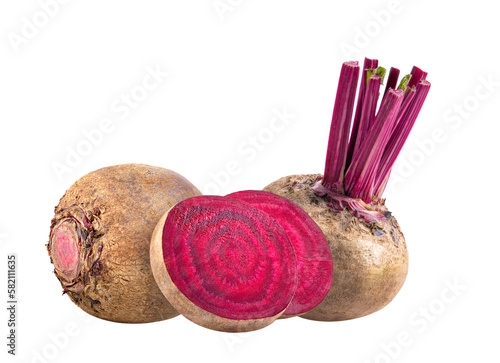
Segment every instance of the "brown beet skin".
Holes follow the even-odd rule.
[[[102,168],[83,176],[68,189],[56,207],[47,248],[55,267],[54,272],[67,294],[74,303],[91,315],[111,321],[127,323],[144,323],[167,319],[179,315],[162,294],[152,276],[149,258],[149,250],[152,233],[159,219],[172,206],[181,200],[202,194],[187,179],[170,170],[141,164],[126,164]]]
[[[300,316],[307,319],[325,321],[335,321],[353,319],[376,312],[391,302],[403,285],[408,271],[408,254],[404,237],[395,218],[391,217],[386,223],[374,223],[368,224],[352,215],[351,211],[333,212],[324,198],[316,196],[311,188],[318,178],[318,173],[309,175],[295,175],[284,177],[266,186],[263,190],[280,195],[290,200],[305,210],[319,226],[327,238],[332,254],[334,267],[332,287],[323,302],[309,312]]]

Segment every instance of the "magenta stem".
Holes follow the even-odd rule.
[[[370,127],[374,122],[376,111],[377,103],[379,96],[379,92],[382,79],[377,74],[373,74],[368,81],[360,114],[358,129],[355,141],[354,138],[351,143],[354,144],[353,155],[356,155],[359,151],[364,140],[366,140]],[[352,139],[354,135],[351,136]]]
[[[411,73],[411,77],[408,83],[407,87],[410,88],[417,85],[421,80],[425,80],[427,76],[428,73],[423,71],[419,68],[415,66],[412,69]]]
[[[404,91],[390,89],[383,100],[373,126],[358,153],[354,154],[352,163],[345,176],[345,188],[346,194],[352,197],[361,199],[366,203],[370,203],[373,197],[374,185],[380,159],[390,135],[404,97]]]
[[[375,194],[379,200],[380,199],[384,190],[393,165],[403,146],[413,126],[429,91],[431,84],[425,80],[421,80],[417,86],[413,96],[412,96],[406,109],[398,117],[397,123],[384,151],[380,162],[377,179],[375,183]]]
[[[330,190],[341,193],[344,192],[343,184],[350,128],[359,73],[359,69],[358,62],[345,62],[342,66],[332,118],[326,158],[323,185]]]
[[[369,69],[373,69],[377,68],[378,64],[378,59],[373,59],[365,58],[363,66],[362,79],[358,95],[358,100],[356,108],[356,112],[353,121],[351,135],[347,157],[346,162],[346,169],[348,168],[352,160],[352,157],[354,153],[355,144],[358,137],[359,124],[361,119],[362,107],[364,102],[365,90],[367,87],[367,73]]]
[[[400,70],[391,66],[379,111],[377,107],[381,87],[386,69],[378,66],[378,60],[365,58],[364,62],[355,115],[350,130],[358,79],[360,71],[357,62],[346,62],[342,65],[332,118],[326,158],[324,176],[318,180],[313,189],[317,195],[327,197],[331,208],[338,211],[348,208],[357,216],[369,223],[390,218],[381,196],[388,183],[392,167],[414,124],[429,91],[430,83],[425,80],[428,74],[417,67],[413,67],[411,74],[405,75],[397,87]]]
[[[391,66],[389,73],[386,86],[384,93],[384,98],[387,93],[389,89],[396,89],[399,75],[400,74],[400,70],[396,68],[392,67]]]

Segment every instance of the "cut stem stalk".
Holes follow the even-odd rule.
[[[404,91],[391,89],[388,92],[375,119],[374,124],[358,153],[354,155],[352,164],[346,174],[345,181],[345,190],[349,196],[362,199],[366,203],[371,203],[373,196],[374,185],[376,178],[376,174],[381,157],[397,116],[404,97]]]
[[[378,60],[365,58],[363,66],[362,75],[362,80],[359,91],[358,96],[358,100],[356,108],[356,112],[354,117],[348,151],[346,162],[346,168],[347,170],[352,160],[352,157],[354,153],[355,144],[358,136],[358,132],[365,92],[367,85],[367,73],[369,69],[373,69],[377,68],[378,64]]]
[[[425,80],[421,80],[417,86],[414,96],[412,96],[406,109],[398,117],[398,121],[385,149],[380,162],[377,179],[375,183],[375,195],[380,199],[387,183],[383,181],[387,179],[390,173],[393,165],[403,146],[414,124],[429,91],[431,84]]]
[[[344,192],[343,184],[350,128],[359,73],[359,69],[358,62],[345,62],[342,67],[333,113],[325,165],[325,170],[323,184],[329,189],[340,193]]]

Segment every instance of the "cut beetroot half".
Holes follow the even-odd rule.
[[[233,332],[256,330],[269,325],[283,313],[290,303],[297,285],[297,262],[293,248],[283,227],[270,216],[249,204],[230,198],[215,196],[199,196],[182,201],[170,209],[159,222],[153,234],[151,248],[151,264],[156,281],[165,296],[177,311],[195,323],[214,330]]]
[[[291,302],[282,317],[300,315],[306,313],[321,303],[331,288],[333,277],[333,261],[328,242],[320,228],[308,214],[294,203],[284,197],[265,191],[248,190],[229,194],[228,197],[249,203],[272,217],[284,228],[294,249],[297,258],[298,278],[297,289]]]

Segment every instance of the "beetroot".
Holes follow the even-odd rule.
[[[268,215],[249,204],[229,198],[214,196],[199,196],[182,201],[170,209],[159,221],[153,234],[151,246],[151,264],[154,276],[160,289],[178,312],[199,325],[216,330],[230,332],[250,331],[267,326],[280,316],[289,305],[297,285],[297,263],[293,248],[282,226]]]
[[[285,198],[269,192],[252,190],[248,190],[229,194],[228,197],[246,202],[268,214],[284,228],[296,253],[298,279],[297,288],[291,302],[282,317],[289,317],[303,314],[309,311],[322,302],[331,287],[333,275],[333,261],[328,243],[323,233],[311,217],[299,207]]]
[[[415,66],[410,74],[402,78],[400,85],[396,88],[399,70],[391,68],[388,81],[378,111],[377,104],[385,69],[378,66],[378,60],[366,59],[361,74],[361,83],[357,106],[354,113],[355,94],[360,70],[357,62],[346,62],[342,66],[330,131],[324,174],[294,175],[282,178],[268,185],[264,190],[283,196],[300,206],[314,219],[325,235],[330,246],[335,267],[332,286],[324,301],[309,312],[300,316],[308,319],[329,321],[352,319],[375,312],[387,305],[396,295],[404,283],[408,270],[408,255],[405,240],[396,219],[386,207],[382,194],[387,184],[392,167],[416,119],[430,88],[430,83],[425,80],[427,74]]]
[[[66,192],[55,209],[55,215],[52,221],[49,241],[47,248],[54,266],[54,273],[61,283],[63,290],[75,304],[91,315],[116,322],[143,323],[167,319],[178,315],[157,287],[151,272],[149,257],[149,247],[153,230],[160,217],[174,204],[189,197],[200,195],[199,191],[181,175],[166,169],[140,164],[127,164],[103,168],[87,174],[74,183]]]

